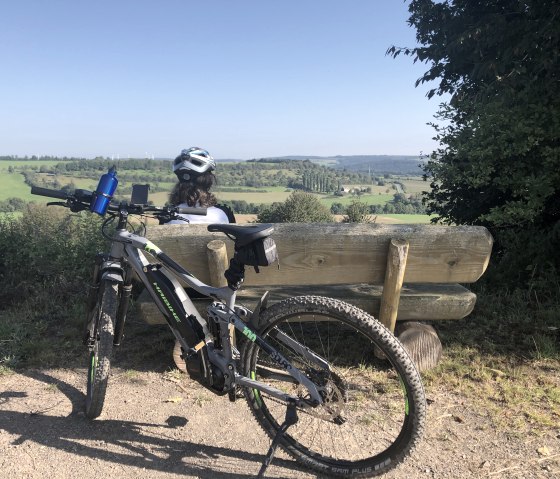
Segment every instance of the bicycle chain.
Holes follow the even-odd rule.
[[[322,420],[335,422],[336,418],[340,417],[344,406],[338,406],[335,412],[330,413],[327,415],[314,411],[320,408],[307,409],[297,408],[298,412],[301,412],[317,418]],[[273,402],[287,406],[286,402],[273,397],[267,395],[267,399]],[[332,386],[341,397],[341,393],[337,386],[333,384]],[[319,407],[323,408],[326,406],[321,406]],[[340,402],[336,403],[340,405]],[[334,404],[333,402],[328,404]]]

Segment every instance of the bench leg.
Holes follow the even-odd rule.
[[[405,272],[409,246],[408,241],[399,239],[392,239],[390,243],[387,259],[387,265],[379,315],[379,321],[383,324],[393,333],[395,328],[401,291]]]
[[[423,371],[430,369],[436,366],[440,360],[442,355],[442,344],[434,328],[430,325],[414,321],[404,321],[397,323],[395,331],[396,335],[403,345],[413,360],[418,370]]]
[[[181,357],[182,353],[180,342],[176,339],[175,344],[173,350],[173,359],[178,369],[184,373],[187,373],[186,364],[183,358]]]

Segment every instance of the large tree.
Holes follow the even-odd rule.
[[[537,267],[560,270],[560,3],[556,0],[447,0],[443,1],[413,0],[409,6],[409,24],[417,29],[417,48],[390,48],[388,52],[395,56],[403,53],[428,64],[428,69],[416,84],[431,83],[428,97],[443,95],[450,99],[442,104],[434,126],[439,147],[430,156],[425,168],[426,175],[431,181],[432,190],[425,198],[429,212],[437,214],[437,220],[448,224],[482,224],[489,227],[497,240],[496,257],[502,261],[516,259],[511,265],[522,271]],[[522,247],[526,255],[519,255]]]

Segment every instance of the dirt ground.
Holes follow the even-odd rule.
[[[0,477],[13,478],[130,478],[250,478],[256,476],[270,442],[254,421],[243,399],[231,404],[226,397],[218,397],[174,372],[136,371],[114,368],[110,380],[104,411],[98,420],[88,421],[83,413],[86,370],[30,370],[15,374],[0,376]],[[412,458],[383,477],[387,479],[406,478],[560,478],[560,427],[544,436],[517,435],[514,431],[494,430],[486,412],[473,410],[466,400],[447,390],[428,396],[429,408],[428,426],[423,442]],[[320,477],[301,468],[293,459],[279,451],[266,476],[270,478],[309,478]]]

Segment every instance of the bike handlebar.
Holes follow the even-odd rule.
[[[197,207],[177,207],[176,209],[176,213],[181,214],[187,214],[205,216],[207,215],[207,208]]]
[[[64,200],[68,199],[70,195],[67,193],[62,191],[49,189],[35,186],[32,186],[31,190],[31,194],[60,199],[64,199]]]
[[[118,212],[124,208],[129,214],[141,214],[150,212],[162,215],[167,215],[186,214],[203,216],[207,215],[207,208],[197,207],[160,207],[144,205],[138,205],[123,203],[119,205],[113,203],[108,206],[108,211]],[[77,207],[77,210],[88,209],[91,201],[92,195],[91,191],[81,190],[76,190],[73,195],[63,191],[50,189],[34,186],[31,187],[31,194],[42,196],[65,200],[69,203],[63,206]]]

